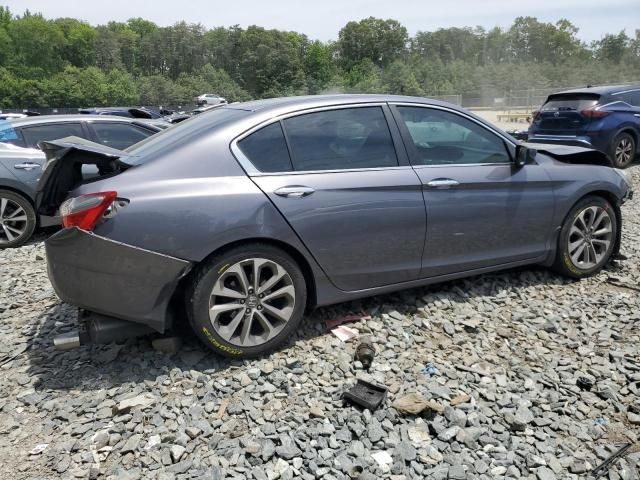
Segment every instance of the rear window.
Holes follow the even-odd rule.
[[[221,108],[207,112],[175,125],[147,138],[126,149],[133,157],[127,157],[126,162],[132,165],[142,164],[148,159],[157,154],[176,147],[198,136],[207,131],[248,114],[247,111],[229,108]]]
[[[581,111],[595,106],[598,102],[600,96],[596,94],[564,94],[560,95],[551,95],[541,109],[544,111],[555,111],[570,110]]]

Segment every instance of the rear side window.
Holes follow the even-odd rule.
[[[243,153],[260,172],[279,172],[290,171],[292,168],[285,138],[280,123],[276,122],[265,127],[253,133],[239,142],[238,146]]]
[[[299,171],[328,170],[364,168],[389,167],[399,165],[390,131],[381,107],[360,107],[305,114],[284,120],[284,125],[290,145],[294,170]]]
[[[598,102],[600,96],[596,94],[563,94],[561,95],[551,95],[542,107],[542,111],[581,111],[595,106]]]
[[[614,95],[613,98],[622,100],[629,104],[633,106],[640,107],[640,90],[631,91],[622,93],[617,95]]]
[[[66,123],[62,124],[46,124],[30,127],[26,127],[22,128],[22,132],[26,145],[33,148],[37,147],[38,142],[60,139],[70,136],[77,136],[85,139],[85,136],[80,123]]]
[[[117,149],[124,149],[151,136],[154,132],[126,123],[104,123],[98,122],[92,124],[95,133],[99,143]]]

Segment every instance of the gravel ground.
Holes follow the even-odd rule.
[[[47,279],[42,243],[0,253],[0,479],[71,478],[345,479],[360,466],[363,479],[583,478],[624,442],[640,440],[640,316],[638,294],[640,275],[640,197],[624,207],[623,251],[630,259],[585,281],[571,282],[538,267],[482,276],[316,310],[288,346],[266,358],[243,362],[217,358],[192,338],[186,338],[179,353],[157,353],[147,337],[118,345],[84,347],[68,352],[55,352],[51,345],[51,336],[73,329],[75,310],[59,302]],[[343,343],[325,331],[324,321],[358,311],[372,316],[351,326],[371,335],[379,352],[368,374],[352,362],[355,342]],[[390,390],[383,406],[372,413],[342,403],[341,393],[358,378],[372,378]],[[638,450],[617,463],[608,475],[610,480],[640,478]],[[433,401],[420,415],[403,414],[396,401],[412,393]],[[579,376],[594,382],[590,392],[575,386]],[[640,192],[640,168],[634,167],[635,190]],[[40,453],[31,452],[39,443],[49,445]],[[438,370],[423,370],[429,362]]]

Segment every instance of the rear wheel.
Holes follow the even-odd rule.
[[[253,244],[240,246],[211,259],[201,266],[194,279],[187,300],[189,318],[194,331],[209,348],[223,355],[233,357],[254,357],[270,351],[281,345],[297,327],[302,319],[306,302],[306,286],[303,274],[297,264],[286,252],[266,244]]]
[[[558,252],[554,266],[558,272],[573,278],[582,278],[590,276],[598,272],[609,260],[614,249],[618,226],[615,213],[610,203],[602,197],[594,196],[588,196],[577,203],[567,217],[561,230],[558,242]]]
[[[626,168],[631,165],[635,157],[636,149],[636,145],[634,137],[630,133],[623,132],[616,137],[612,144],[612,149],[610,154],[616,168]]]
[[[5,190],[0,190],[0,249],[5,248],[18,247],[24,244],[31,236],[36,228],[37,218],[34,209],[29,201],[24,197],[14,192]]]

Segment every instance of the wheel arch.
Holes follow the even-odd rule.
[[[31,196],[29,195],[24,191],[18,188],[4,183],[0,183],[0,190],[4,190],[9,191],[15,194],[19,195],[27,200],[34,209],[35,211],[35,202]]]
[[[184,294],[195,275],[199,266],[208,261],[211,257],[224,254],[227,251],[240,246],[254,244],[264,244],[279,248],[291,256],[298,265],[302,271],[307,289],[307,295],[306,308],[311,309],[315,307],[317,303],[317,287],[315,277],[310,263],[298,249],[283,241],[272,238],[262,237],[252,237],[227,243],[217,248],[200,261],[194,264],[190,272],[181,279],[173,294],[168,306],[168,313],[167,318],[172,326],[176,326],[179,323],[189,323],[180,319],[185,316]]]
[[[560,232],[570,213],[575,206],[584,199],[590,196],[598,196],[608,201],[613,207],[617,225],[618,225],[614,246],[613,255],[619,252],[621,245],[621,234],[622,218],[619,198],[611,191],[600,189],[585,192],[573,202],[571,204],[564,215],[560,224],[555,230],[553,242],[553,253],[542,264],[546,266],[551,266],[555,261],[558,251],[558,241]]]

